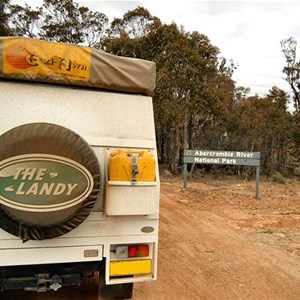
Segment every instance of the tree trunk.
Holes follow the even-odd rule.
[[[172,133],[171,144],[171,156],[170,167],[171,171],[173,174],[177,174],[179,170],[178,167],[179,167],[180,153],[181,144],[180,139],[180,127],[179,125],[175,125],[175,127]]]

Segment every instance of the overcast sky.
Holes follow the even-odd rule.
[[[298,41],[298,51],[300,47],[300,1],[194,1],[190,0],[178,1],[173,0],[131,1],[94,1],[79,1],[73,0],[83,6],[88,6],[91,10],[101,12],[107,15],[111,21],[116,17],[122,17],[124,13],[139,6],[147,8],[151,14],[160,18],[162,22],[167,23],[174,22],[178,25],[183,25],[185,31],[197,31],[208,36],[212,44],[218,47],[222,55],[228,60],[232,59],[238,67],[233,76],[238,86],[250,87],[252,95],[257,94],[263,97],[274,85],[290,93],[289,87],[283,78],[282,70],[285,64],[285,60],[281,51],[280,40],[292,37]],[[43,1],[28,0],[26,2],[34,8]],[[12,1],[10,2],[23,4],[24,1]]]

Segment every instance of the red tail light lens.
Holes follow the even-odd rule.
[[[128,257],[137,257],[138,255],[138,246],[128,246]]]
[[[149,256],[149,245],[144,245],[140,244],[142,245],[129,245],[128,248],[128,257],[145,257]]]

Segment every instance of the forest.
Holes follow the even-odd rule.
[[[12,5],[10,0],[2,0],[0,4],[0,36],[21,36],[51,41],[78,44],[103,50],[112,54],[150,60],[156,62],[157,72],[156,88],[153,94],[154,111],[156,126],[158,155],[160,164],[168,168],[171,173],[177,174],[182,172],[183,149],[207,149],[227,151],[259,151],[261,155],[261,173],[269,177],[279,173],[285,176],[300,176],[300,63],[296,56],[297,44],[295,38],[282,39],[278,46],[284,55],[286,62],[282,67],[282,75],[289,85],[290,91],[284,91],[273,85],[265,96],[249,96],[249,87],[237,86],[232,77],[236,67],[235,63],[221,56],[221,50],[210,42],[209,37],[197,31],[189,32],[176,23],[166,24],[142,6],[127,12],[120,18],[114,18],[111,22],[104,13],[93,11],[70,0],[44,0],[40,7],[33,8],[28,5]],[[250,176],[249,170],[245,167],[230,167],[230,173]]]

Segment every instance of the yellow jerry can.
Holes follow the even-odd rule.
[[[152,153],[146,150],[132,150],[122,149],[117,151],[110,154],[108,168],[108,173],[109,181],[132,181],[147,182],[151,182],[155,181],[155,160]]]

